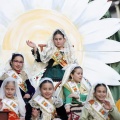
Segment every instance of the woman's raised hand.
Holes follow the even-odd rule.
[[[35,43],[29,40],[26,41],[26,42],[28,46],[34,49],[35,48],[36,50],[37,47]]]
[[[104,100],[103,103],[104,103],[103,106],[105,109],[110,110],[112,109],[112,107],[109,101]]]

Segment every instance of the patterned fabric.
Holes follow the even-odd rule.
[[[9,111],[9,112],[8,116],[9,114],[8,120],[19,120],[20,119],[18,115],[14,112],[7,109],[3,109],[3,111]]]
[[[81,104],[82,105],[78,104],[71,104],[71,108],[70,109],[71,111],[68,115],[69,119],[67,120],[79,120],[80,118],[81,113],[82,111],[83,105]]]
[[[61,52],[58,50],[53,54],[52,59],[56,62],[54,62],[53,66],[57,64],[59,64],[63,67],[67,66],[67,61],[65,59],[64,52]]]

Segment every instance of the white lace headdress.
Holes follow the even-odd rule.
[[[73,49],[72,45],[70,44],[70,40],[68,40],[68,38],[65,33],[64,30],[60,29],[56,29],[53,33],[53,34],[48,42],[46,48],[39,54],[41,54],[40,57],[43,63],[47,63],[51,58],[54,53],[57,49],[58,48],[54,45],[53,38],[55,36],[53,36],[55,32],[59,30],[60,32],[61,30],[61,32],[64,36],[64,37],[66,40],[64,46],[64,51],[63,51],[65,55],[65,59],[67,60],[67,63],[72,64],[70,63],[74,63],[76,59],[75,58],[73,55],[74,55],[73,52],[74,52]]]
[[[38,87],[37,88],[35,93],[32,98],[33,99],[39,95],[41,95],[40,86],[44,81],[50,81],[53,85],[53,80],[51,78],[45,77],[41,79]]]
[[[24,117],[25,115],[25,111],[26,113],[25,108],[25,104],[23,100],[22,95],[21,95],[19,87],[16,80],[14,79],[15,78],[9,77],[4,80],[0,89],[0,97],[2,100],[5,96],[5,87],[7,83],[13,81],[11,82],[15,82],[15,86],[16,90],[15,95],[15,99],[16,97],[19,105],[19,109],[20,115]]]

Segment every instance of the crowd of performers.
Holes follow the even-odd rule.
[[[6,71],[0,78],[0,111],[9,111],[9,120],[120,120],[120,101],[118,100],[116,104],[110,90],[108,86],[103,83],[98,83],[92,86],[88,80],[83,77],[83,70],[79,64],[78,64],[77,60],[74,55],[73,47],[67,37],[64,31],[60,29],[56,29],[46,46],[42,51],[38,49],[36,44],[31,41],[26,42],[28,46],[32,48],[32,53],[37,63],[42,63],[47,64],[46,69],[43,74],[39,82],[39,84],[36,89],[31,83],[26,72],[24,70],[24,58],[22,54],[16,53],[12,54],[12,56],[9,62],[9,67]]]

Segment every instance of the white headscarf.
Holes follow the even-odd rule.
[[[106,100],[107,100],[112,104],[110,105],[115,105],[115,103],[109,88],[108,87],[108,86],[103,83],[98,83],[94,85],[93,85],[90,91],[88,96],[87,97],[87,101],[94,99],[96,99],[94,95],[95,89],[95,88],[98,84],[102,85],[103,84],[106,86],[107,90]]]
[[[41,61],[44,63],[47,63],[51,58],[54,53],[57,49],[57,47],[55,46],[53,41],[54,33],[59,30],[60,32],[61,30],[61,32],[64,36],[64,37],[66,40],[64,46],[64,51],[63,51],[65,55],[65,59],[68,61],[66,62],[70,64],[76,62],[76,60],[74,56],[72,55],[74,55],[73,52],[73,48],[71,44],[70,43],[70,42],[67,37],[64,31],[65,30],[60,29],[56,29],[53,33],[53,35],[52,35],[50,40],[49,40],[45,49],[46,50],[43,50],[40,54]]]
[[[25,104],[21,95],[19,87],[16,80],[14,78],[10,77],[9,77],[4,80],[0,89],[0,98],[3,99],[4,99],[5,95],[5,87],[8,82],[15,82],[15,89],[16,87],[15,95],[15,99],[16,97],[18,102],[19,106],[18,104],[20,115],[24,117],[25,115],[25,111],[26,113],[25,108]]]
[[[35,93],[32,98],[33,99],[39,95],[41,95],[40,86],[44,81],[50,81],[54,86],[53,81],[51,78],[45,77],[41,79],[38,87],[37,88]]]

